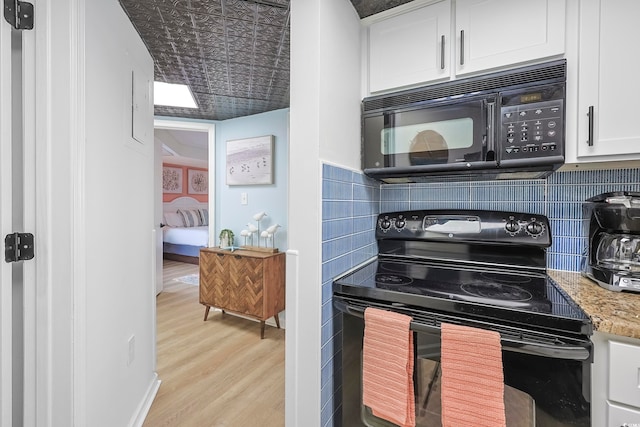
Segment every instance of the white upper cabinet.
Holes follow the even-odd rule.
[[[640,97],[640,79],[638,75],[640,68],[640,57],[636,48],[640,40],[640,27],[637,22],[640,15],[640,3],[636,0],[580,0],[578,107],[578,128],[577,149],[578,162],[629,160],[640,160],[640,131],[638,109],[636,102]]]
[[[456,75],[461,75],[557,55],[563,55],[565,47],[565,1],[552,0],[456,0],[455,13],[457,49],[455,60]]]
[[[562,55],[565,47],[565,0],[447,0],[435,2],[417,0],[362,21],[367,28],[368,41],[365,45],[365,68],[368,72],[368,87],[364,90],[370,93],[381,92],[433,82],[452,79],[456,76],[502,68]]]
[[[373,23],[369,28],[369,90],[373,92],[420,83],[429,80],[448,78],[450,74],[449,59],[449,48],[451,29],[451,21],[450,17],[451,5],[450,1],[446,0],[381,21]]]

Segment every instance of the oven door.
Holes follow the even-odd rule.
[[[376,170],[390,168],[400,172],[450,171],[497,167],[493,145],[493,133],[495,109],[495,97],[479,97],[409,109],[401,109],[367,114],[363,116],[363,167],[366,173],[372,173]]]
[[[590,427],[590,404],[588,400],[590,391],[590,342],[583,346],[570,344],[556,351],[545,346],[529,345],[513,340],[503,338],[503,363],[505,386],[505,404],[507,427],[583,426]],[[364,330],[364,321],[361,308],[346,304],[338,296],[336,306],[343,313],[342,390],[342,426],[356,426],[385,427],[394,425],[373,415],[370,409],[362,404],[362,346]],[[440,377],[440,338],[439,327],[434,327],[433,322],[422,324],[414,318],[411,327],[414,332],[415,359],[414,368],[414,388],[417,427],[441,426]],[[444,319],[455,323],[454,318]]]

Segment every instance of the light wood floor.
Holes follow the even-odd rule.
[[[162,383],[144,424],[145,427],[167,426],[230,427],[245,427],[249,426],[276,427],[284,426],[284,331],[267,325],[264,340],[260,339],[260,323],[212,310],[207,321],[203,321],[205,307],[198,303],[198,287],[174,281],[174,278],[198,272],[198,266],[165,260],[164,269],[164,290],[157,298],[157,335],[158,361],[157,370]]]

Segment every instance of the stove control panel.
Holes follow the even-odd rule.
[[[376,236],[377,240],[388,239],[430,241],[455,241],[463,243],[514,244],[547,247],[551,245],[549,221],[544,215],[512,212],[475,210],[415,210],[380,214],[377,221]]]

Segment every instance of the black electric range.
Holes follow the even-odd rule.
[[[517,334],[525,330],[587,338],[592,332],[592,325],[588,317],[546,273],[546,248],[551,245],[549,221],[545,216],[535,214],[489,211],[424,210],[380,214],[375,227],[379,255],[334,280],[333,287],[335,305],[342,309],[345,303],[363,308],[367,306],[387,307],[422,318],[429,313],[436,327],[441,320],[472,325],[489,325],[493,330],[502,326]]]
[[[440,397],[438,388],[419,366],[439,366],[441,353],[441,324],[449,323],[491,330],[500,333],[505,384],[525,396],[528,402],[523,413],[533,410],[536,427],[555,426],[590,426],[591,365],[593,356],[591,339],[592,324],[585,314],[546,273],[546,250],[551,244],[549,220],[543,215],[492,211],[424,210],[380,214],[376,224],[377,256],[335,279],[333,283],[333,304],[342,314],[342,363],[336,369],[342,380],[342,424],[352,426],[380,425],[378,420],[362,403],[362,353],[364,348],[365,312],[370,307],[401,313],[411,317],[410,327],[414,338],[414,363],[419,372],[414,371],[416,404],[416,426],[434,425],[419,417],[428,415],[430,396],[437,402]]]

